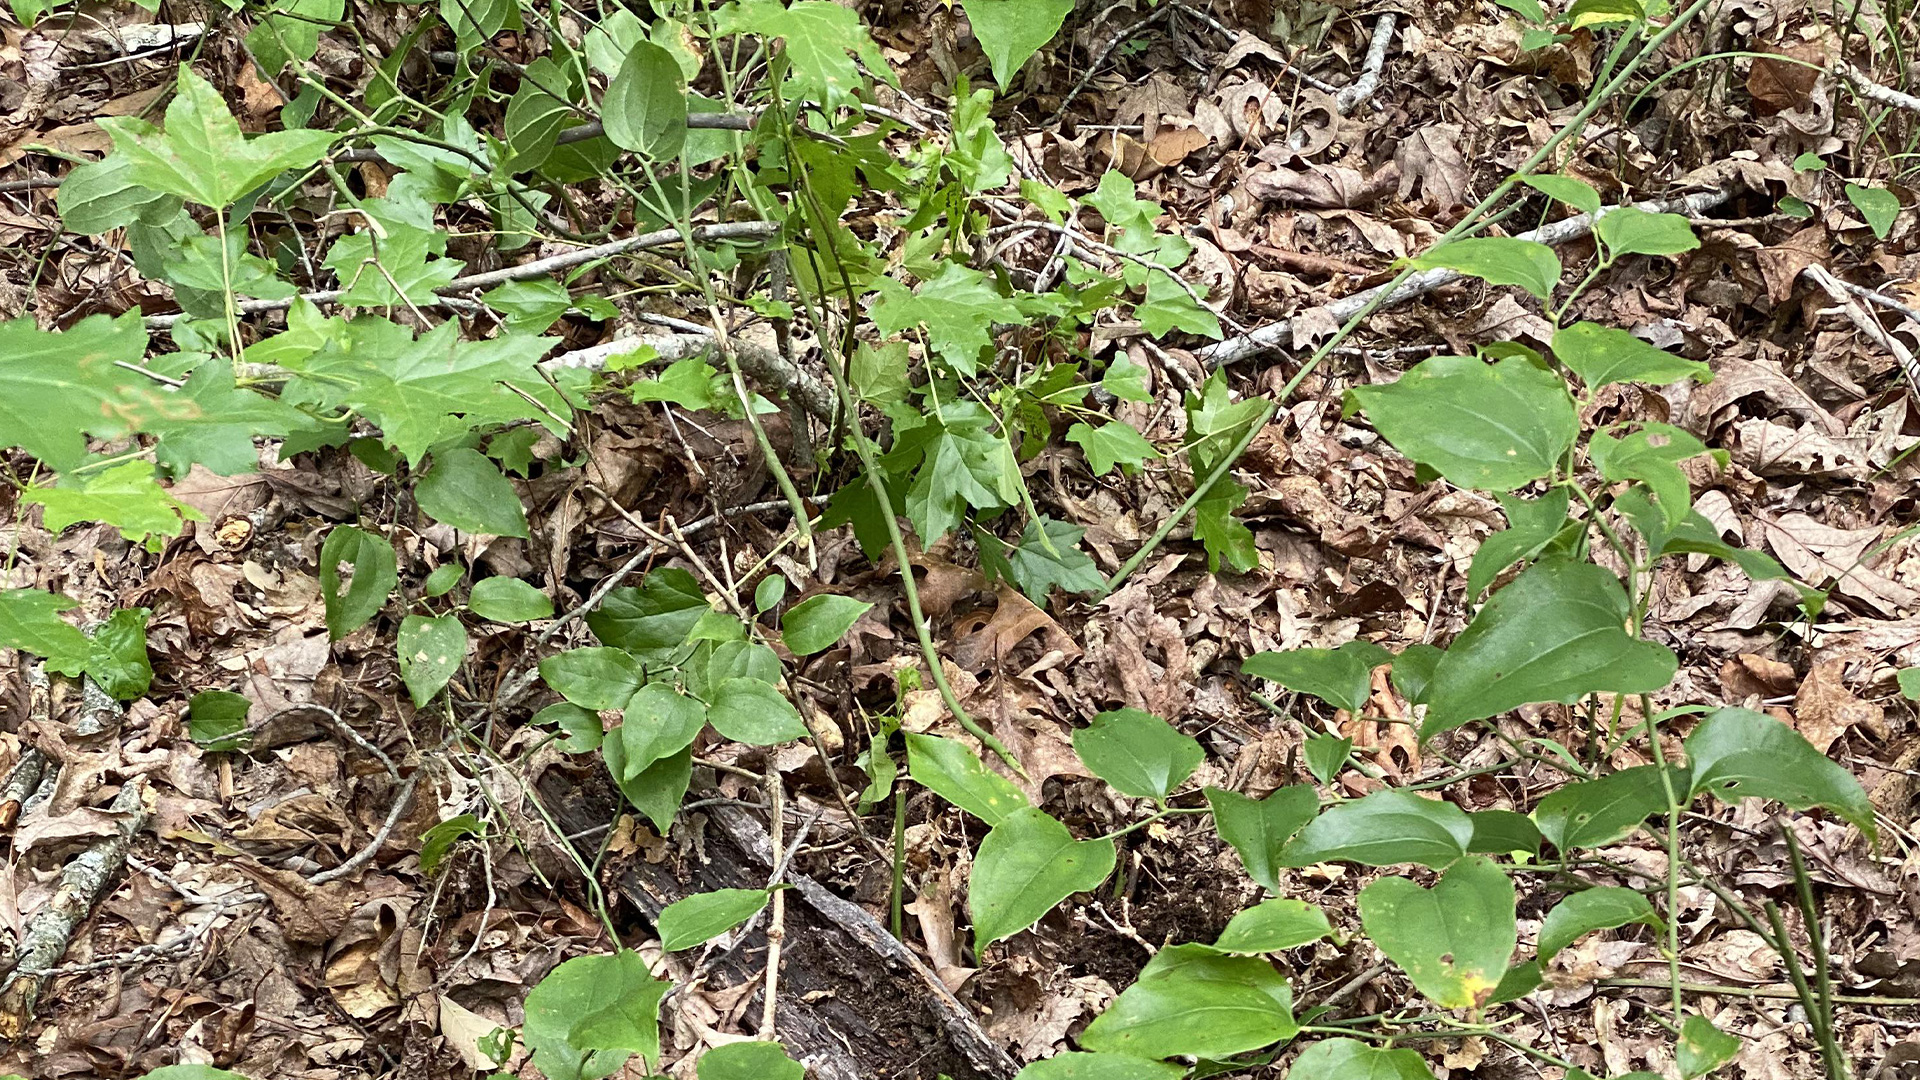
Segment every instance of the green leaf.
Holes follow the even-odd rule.
[[[1904,668],[1898,672],[1896,678],[1901,693],[1910,700],[1920,701],[1920,667]]]
[[[344,0],[279,0],[246,37],[246,47],[267,75],[276,77],[289,62],[310,60],[316,55],[321,31],[327,24],[340,20],[344,12]]]
[[[1304,784],[1276,789],[1264,799],[1257,800],[1238,793],[1210,786],[1205,791],[1217,831],[1239,855],[1250,878],[1271,892],[1279,892],[1278,871],[1286,865],[1283,854],[1286,843],[1313,818],[1318,808],[1318,799],[1312,788]]]
[[[186,520],[205,521],[204,514],[174,499],[157,483],[152,465],[136,460],[84,475],[59,487],[29,485],[20,491],[22,501],[43,506],[43,525],[56,533],[77,522],[99,522],[118,528],[125,538],[138,542],[150,535],[172,537],[180,534]]]
[[[882,463],[898,476],[918,463],[918,473],[905,495],[906,513],[923,543],[930,545],[958,525],[966,509],[991,510],[1011,506],[1020,500],[1020,469],[1005,438],[991,432],[992,415],[973,402],[948,403],[940,410],[937,421],[904,435]]]
[[[423,594],[430,599],[445,595],[453,589],[465,575],[465,567],[457,562],[450,562],[435,568],[428,576],[423,584]]]
[[[1234,511],[1244,502],[1248,494],[1247,489],[1231,478],[1223,478],[1206,498],[1196,505],[1194,512],[1193,537],[1202,542],[1207,553],[1209,572],[1217,573],[1223,564],[1238,572],[1244,573],[1259,565],[1259,557],[1255,539],[1250,529],[1234,515]]]
[[[1036,808],[1026,807],[1009,813],[991,829],[978,848],[970,881],[968,903],[978,950],[1030,927],[1062,900],[1076,892],[1094,889],[1113,871],[1117,853],[1112,839],[1076,841],[1062,824]]]
[[[527,995],[524,1005],[525,1024],[521,1035],[532,1054],[532,1064],[551,1080],[594,1080],[619,1072],[629,1055],[625,1053],[593,1054],[569,1040],[576,1021],[640,987],[647,978],[644,962],[631,952],[612,955],[578,957],[557,966]]]
[[[667,49],[643,40],[634,44],[611,82],[601,107],[606,135],[618,146],[660,162],[677,158],[687,139],[687,107],[685,79],[678,63]]]
[[[1532,815],[1543,836],[1564,854],[1578,848],[1590,848],[1612,843],[1638,827],[1651,814],[1664,811],[1668,805],[1658,765],[1632,767],[1594,780],[1571,783],[1545,796],[1535,808]],[[1672,781],[1677,794],[1686,791],[1687,775],[1681,769]]]
[[[1668,529],[1679,527],[1691,509],[1689,480],[1676,463],[1707,452],[1705,444],[1685,430],[1667,424],[1645,423],[1638,430],[1617,438],[1604,431],[1595,431],[1589,439],[1589,451],[1594,465],[1607,481],[1641,480],[1655,496]]]
[[[1886,239],[1900,211],[1898,199],[1892,192],[1881,188],[1868,188],[1849,183],[1844,189],[1848,199],[1861,214],[1878,239]]]
[[[1004,90],[1012,87],[1012,79],[1032,56],[1058,33],[1066,17],[1073,9],[1073,0],[964,0],[963,5],[969,22],[990,62],[995,80]]]
[[[1403,1048],[1393,1049],[1377,1048],[1352,1039],[1336,1038],[1318,1042],[1304,1051],[1294,1063],[1288,1076],[1306,1080],[1433,1080],[1433,1075],[1417,1051]]]
[[[422,835],[419,858],[422,871],[428,875],[432,875],[455,843],[465,836],[485,836],[485,827],[474,814],[462,814],[435,824]]]
[[[1412,265],[1418,269],[1449,269],[1481,278],[1492,285],[1519,286],[1543,300],[1550,297],[1563,271],[1559,258],[1549,246],[1537,242],[1504,237],[1480,237],[1448,242],[1413,260]]]
[[[1680,1035],[1675,1047],[1675,1062],[1684,1080],[1690,1080],[1711,1072],[1733,1059],[1740,1051],[1742,1044],[1740,1038],[1722,1031],[1703,1016],[1696,1014],[1687,1017],[1681,1028]]]
[[[1211,310],[1196,302],[1193,295],[1167,271],[1154,271],[1148,275],[1145,301],[1135,306],[1134,314],[1148,334],[1159,339],[1177,330],[1218,340],[1223,336],[1218,318]]]
[[[1034,604],[1044,606],[1050,589],[1055,586],[1068,593],[1088,593],[1105,591],[1105,578],[1080,546],[1084,528],[1042,516],[1028,522],[1018,547],[1014,548],[1003,571]],[[1000,541],[991,540],[982,545],[983,549]]]
[[[1235,915],[1212,946],[1222,951],[1237,953],[1262,953],[1277,952],[1314,941],[1333,933],[1330,924],[1322,910],[1299,900],[1274,898],[1266,900]]]
[[[1356,639],[1331,650],[1316,648],[1257,653],[1243,661],[1241,672],[1270,680],[1288,689],[1308,694],[1355,715],[1362,713],[1371,694],[1371,673],[1374,668],[1392,661],[1392,654],[1375,644]]]
[[[822,593],[800,602],[787,611],[781,621],[782,643],[797,656],[813,655],[836,644],[873,605],[845,596]]]
[[[1125,795],[1164,801],[1198,766],[1205,756],[1199,743],[1155,715],[1129,708],[1099,713],[1086,728],[1074,730],[1072,740],[1076,753],[1094,774]]]
[[[1509,810],[1490,809],[1468,813],[1474,830],[1467,851],[1474,854],[1505,855],[1522,851],[1530,856],[1537,856],[1543,838],[1532,820],[1526,816]]]
[[[218,209],[223,208],[285,170],[313,165],[323,157],[335,137],[332,132],[301,129],[272,133],[246,139],[217,89],[183,63],[178,70],[176,95],[167,108],[165,134],[135,117],[101,117],[97,123],[112,136],[116,152],[133,163],[132,179],[141,186]]]
[[[805,1066],[790,1057],[781,1042],[757,1040],[727,1044],[713,1048],[701,1056],[697,1064],[697,1080],[803,1080],[806,1072]]]
[[[758,746],[769,746],[808,737],[808,729],[795,707],[770,683],[757,678],[738,677],[727,679],[714,688],[707,719],[720,734],[732,740]]]
[[[1580,422],[1562,379],[1516,355],[1490,365],[1471,357],[1441,356],[1422,361],[1391,385],[1356,387],[1348,391],[1349,413],[1356,406],[1364,408],[1375,428],[1398,450],[1416,462],[1430,466],[1459,487],[1506,492],[1551,474],[1577,436]]]
[[[701,703],[663,682],[653,682],[639,689],[626,704],[619,736],[625,752],[621,777],[630,781],[659,761],[669,758],[691,746],[707,722],[707,710]]]
[[[1145,403],[1153,400],[1146,386],[1147,368],[1132,362],[1129,358],[1122,356],[1113,360],[1102,375],[1101,385],[1103,389],[1123,400]]]
[[[782,573],[774,572],[767,575],[756,585],[754,593],[754,604],[756,613],[764,613],[778,606],[783,600],[788,589],[788,580]]]
[[[377,614],[398,582],[395,553],[390,543],[379,535],[346,525],[334,527],[324,542],[320,553],[319,578],[330,640],[338,640],[367,623]],[[349,567],[349,576],[343,588],[342,565]]]
[[[365,306],[433,304],[436,290],[446,287],[464,266],[459,260],[436,257],[444,250],[445,236],[388,219],[384,224],[385,236],[377,236],[371,229],[339,237],[329,250],[322,264],[333,271],[342,283],[341,303]],[[381,200],[367,200],[361,208],[371,211]]]
[[[946,261],[936,277],[924,283],[916,294],[889,278],[879,280],[879,296],[870,313],[876,331],[888,336],[920,324],[926,327],[928,344],[955,373],[968,377],[977,373],[980,355],[990,347],[994,323],[1024,324],[1027,319],[1015,301],[1000,294],[987,275],[955,261]]]
[[[784,39],[784,60],[792,67],[787,96],[789,100],[816,100],[831,106],[863,84],[854,56],[875,76],[891,81],[891,68],[853,10],[828,0],[795,0],[789,5],[777,0],[741,0],[722,9],[716,15],[717,31],[723,34],[745,32]]]
[[[1282,865],[1296,867],[1337,860],[1372,866],[1416,863],[1437,869],[1451,865],[1467,853],[1474,829],[1468,815],[1453,804],[1396,789],[1387,789],[1327,808],[1282,850]]]
[[[1103,476],[1118,466],[1128,476],[1134,475],[1140,465],[1161,455],[1131,424],[1117,420],[1095,427],[1079,421],[1069,427],[1066,439],[1082,447],[1089,467],[1094,476]]]
[[[148,340],[137,311],[115,319],[90,315],[62,333],[41,332],[30,317],[0,322],[0,355],[8,359],[0,371],[0,448],[17,445],[55,470],[69,470],[86,462],[88,435],[101,439],[119,438],[173,409],[170,398],[159,385],[118,365],[142,363]]]
[[[458,618],[453,616],[427,617],[408,615],[402,620],[396,644],[401,675],[416,708],[422,707],[445,687],[464,661],[468,646],[466,634]]]
[[[1730,707],[1715,710],[1684,740],[1691,768],[1690,795],[1706,792],[1729,804],[1748,797],[1771,799],[1798,811],[1818,806],[1835,812],[1859,828],[1871,841],[1876,835],[1873,804],[1852,774],[1819,752],[1798,732],[1772,717],[1746,709]]]
[[[144,608],[119,609],[93,631],[90,641],[86,672],[103,691],[117,700],[130,701],[144,695],[151,684],[153,672],[147,652],[146,626],[150,611]]]
[[[65,596],[35,589],[0,590],[0,647],[22,650],[44,658],[47,671],[77,677],[85,671],[91,650],[91,642],[78,628],[60,618],[58,613],[77,606],[77,602]]]
[[[767,889],[721,889],[691,895],[666,906],[655,921],[663,950],[670,952],[684,950],[704,943],[744,923],[765,908],[772,894]]]
[[[1566,487],[1554,487],[1537,499],[1526,499],[1505,494],[1496,495],[1509,520],[1509,529],[1488,535],[1474,555],[1467,578],[1467,599],[1474,602],[1503,571],[1519,562],[1537,557],[1568,523],[1570,496]]]
[[[569,736],[561,745],[561,749],[569,753],[586,753],[599,748],[604,736],[603,726],[598,714],[571,703],[562,701],[544,707],[531,718],[535,726],[555,725]]]
[[[1029,805],[1026,796],[1010,781],[987,770],[980,758],[963,744],[953,740],[907,731],[904,736],[908,749],[909,777],[992,827],[1000,825],[1012,813]]]
[[[624,739],[610,732],[602,745],[603,757],[610,773],[629,802],[647,816],[660,837],[668,836],[674,818],[690,784],[692,764],[692,747],[656,762],[632,777],[624,779]]]
[[[154,225],[175,218],[181,208],[181,198],[141,187],[135,180],[136,165],[124,155],[110,155],[101,161],[79,165],[65,176],[58,189],[57,206],[66,230],[83,235],[103,233],[141,221]]]
[[[1016,1075],[1015,1080],[1179,1080],[1187,1071],[1184,1066],[1149,1060],[1124,1054],[1077,1052],[1068,1051],[1028,1064]]]
[[[1641,0],[1577,0],[1567,11],[1566,20],[1570,29],[1577,30],[1591,27],[1640,22],[1646,20],[1646,11]]]
[[[475,583],[469,595],[468,606],[476,615],[496,622],[517,623],[547,618],[553,614],[552,602],[544,593],[523,580],[507,577],[490,577]]]
[[[1598,213],[1602,205],[1598,192],[1585,182],[1563,174],[1529,174],[1519,178],[1526,184],[1556,200],[1588,214]],[[1513,4],[1500,0],[1503,4],[1522,12],[1535,22],[1544,22],[1545,16],[1537,0],[1516,0]],[[1518,4],[1531,4],[1531,11],[1523,10]]]
[[[624,587],[613,590],[584,618],[597,638],[605,644],[624,649],[648,659],[662,659],[685,643],[689,634],[711,607],[693,574],[678,568],[666,568],[649,572],[640,588]]]
[[[529,537],[524,511],[517,492],[492,461],[474,449],[456,448],[436,451],[431,469],[418,481],[413,493],[421,509],[435,519],[467,532],[524,538]]]
[[[620,648],[583,647],[549,657],[539,662],[539,671],[546,684],[574,704],[589,710],[622,709],[645,681],[644,667]]]
[[[1627,254],[1672,255],[1696,249],[1700,243],[1686,217],[1677,214],[1648,212],[1632,206],[1624,206],[1598,219],[1594,231],[1607,249],[1610,260]]]
[[[222,690],[211,690],[197,693],[189,700],[188,719],[188,735],[196,744],[211,752],[232,751],[241,748],[243,742],[239,737],[247,728],[251,703],[244,695]]]
[[[1287,982],[1264,958],[1220,956],[1204,945],[1176,945],[1160,950],[1141,972],[1139,980],[1125,990],[1101,1016],[1097,1017],[1080,1038],[1081,1045],[1091,1050],[1149,1058],[1189,1055],[1205,1058],[1223,1058],[1292,1038],[1300,1030],[1291,1012],[1291,994]]]
[[[1729,544],[1722,539],[1717,529],[1696,511],[1689,511],[1676,529],[1668,529],[1665,515],[1643,489],[1634,486],[1615,496],[1613,507],[1628,518],[1646,541],[1650,552],[1655,558],[1678,553],[1696,553],[1709,555],[1734,562],[1750,577],[1759,580],[1795,580],[1778,562],[1763,552]],[[1817,613],[1825,595],[1794,582],[1802,598],[1802,606],[1811,613]]]
[[[1643,923],[1660,930],[1664,924],[1644,896],[1635,890],[1623,887],[1596,887],[1572,894],[1558,904],[1547,914],[1540,931],[1537,948],[1538,961],[1544,964],[1562,949],[1586,934],[1598,930],[1615,928],[1633,923]]]
[[[1654,691],[1668,684],[1677,669],[1677,658],[1666,647],[1630,636],[1624,628],[1631,612],[1624,590],[1612,573],[1594,565],[1557,556],[1539,561],[1490,598],[1440,659],[1427,692],[1428,708],[1421,739],[1534,702],[1571,703],[1596,692],[1636,693]]]
[[[673,983],[651,978],[645,960],[629,949],[609,957],[585,958],[609,961],[582,975],[578,996],[574,998],[575,1010],[567,1038],[568,1043],[583,1050],[621,1051],[639,1054],[645,1060],[658,1061],[660,1053],[658,1026],[659,1004]]]
[[[1445,652],[1436,646],[1422,643],[1406,646],[1395,659],[1389,674],[1392,684],[1411,704],[1426,704],[1428,691],[1435,671]]]
[[[1589,322],[1580,322],[1556,330],[1552,344],[1556,357],[1584,381],[1590,392],[1613,382],[1630,382],[1661,386],[1689,378],[1704,383],[1712,380],[1709,365],[1680,357],[1645,342],[1626,331]]]
[[[1389,877],[1375,882],[1361,891],[1358,902],[1364,928],[1386,955],[1407,972],[1416,989],[1443,1008],[1478,1008],[1485,1005],[1504,976],[1517,941],[1514,888],[1504,872],[1489,859],[1473,856],[1456,863],[1430,891],[1405,878]]]
[[[550,278],[508,282],[484,293],[483,298],[487,305],[505,315],[508,331],[515,333],[537,334],[545,331],[572,306],[571,297],[566,287]]]
[[[1354,744],[1352,739],[1326,734],[1309,736],[1302,745],[1303,755],[1313,776],[1322,783],[1327,783],[1343,769]]]

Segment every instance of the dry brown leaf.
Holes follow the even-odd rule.
[[[1795,702],[1795,727],[1817,749],[1824,754],[1837,739],[1857,725],[1878,736],[1885,735],[1884,712],[1880,706],[1859,699],[1846,689],[1843,679],[1846,663],[1842,658],[1817,660],[1799,687]]]

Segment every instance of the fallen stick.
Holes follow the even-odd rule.
[[[1390,11],[1380,14],[1375,27],[1360,77],[1337,94],[1335,100],[1336,110],[1343,116],[1349,115],[1359,106],[1371,98],[1378,88],[1386,55],[1397,21],[1396,13]]]
[[[1890,106],[1920,113],[1920,98],[1880,84],[1870,79],[1856,67],[1844,61],[1835,63],[1834,71],[1849,83],[1860,96]]]
[[[742,370],[763,386],[790,394],[808,413],[820,419],[831,421],[835,410],[835,396],[828,387],[772,349],[733,339],[733,352]],[[622,337],[582,349],[562,353],[540,363],[543,368],[581,368],[597,370],[617,358],[629,355],[644,347],[652,347],[660,360],[673,361],[706,354],[716,349],[718,340],[710,332]]]
[[[1920,362],[1906,346],[1886,330],[1875,317],[1851,296],[1847,286],[1819,264],[1810,264],[1802,270],[1802,274],[1821,287],[1863,334],[1892,355],[1909,381],[1910,386],[1916,395],[1920,395]]]
[[[16,1041],[31,1023],[39,996],[58,961],[63,957],[78,926],[85,921],[125,863],[133,836],[144,828],[149,816],[144,781],[126,783],[107,810],[120,816],[113,833],[97,841],[63,868],[56,892],[30,916],[15,953],[14,967],[0,986],[0,1040]]]
[[[1196,355],[1210,370],[1273,351],[1291,347],[1292,318],[1274,323],[1201,349]],[[1422,296],[1469,276],[1449,269],[1433,269],[1414,274],[1386,295],[1380,306],[1402,303]],[[1595,220],[1620,207],[1603,209],[1599,215],[1576,215],[1518,235],[1517,239],[1529,240],[1551,245],[1563,243],[1588,235]],[[1645,211],[1681,213],[1691,216],[1720,205],[1731,196],[1726,190],[1695,194],[1672,200],[1653,200],[1630,204]],[[1375,302],[1390,286],[1383,285],[1344,297],[1318,308],[1335,324],[1343,323]]]

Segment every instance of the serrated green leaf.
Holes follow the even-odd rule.
[[[1102,376],[1101,385],[1103,389],[1123,400],[1143,403],[1152,401],[1152,396],[1146,386],[1147,369],[1124,356],[1119,356],[1110,363]]]
[[[1636,638],[1625,631],[1630,609],[1624,590],[1613,574],[1595,565],[1557,556],[1538,561],[1489,600],[1439,660],[1426,693],[1428,712],[1421,730],[1421,739],[1534,702],[1572,703],[1593,692],[1647,693],[1665,686],[1677,669],[1677,658],[1664,646]]]
[[[657,161],[668,161],[678,157],[687,139],[687,105],[685,80],[677,60],[664,47],[644,41],[633,44],[608,88],[601,107],[606,134],[616,145]]]
[[[1160,456],[1156,448],[1131,425],[1122,421],[1112,421],[1096,427],[1078,421],[1069,428],[1065,439],[1082,447],[1089,467],[1094,476],[1103,476],[1119,465],[1125,475],[1133,475],[1143,462]]]
[[[873,605],[850,597],[823,593],[800,602],[787,611],[781,621],[783,644],[797,656],[811,655],[835,645]]]
[[[1588,214],[1598,213],[1602,205],[1598,192],[1585,182],[1563,174],[1530,174],[1521,177],[1522,182],[1556,200]],[[1525,13],[1533,22],[1544,22],[1545,15],[1537,0],[1497,0],[1504,5]],[[1519,5],[1530,5],[1530,10]]]
[[[1087,593],[1104,591],[1105,580],[1091,559],[1079,546],[1086,529],[1042,516],[1029,522],[1023,533],[1021,542],[1012,552],[999,572],[1013,581],[1034,604],[1044,606],[1051,588],[1057,586],[1066,593]],[[981,545],[983,552],[999,542],[994,540]],[[1046,541],[1041,540],[1045,529]]]
[[[1148,334],[1160,338],[1177,331],[1218,340],[1224,337],[1216,314],[1196,300],[1168,271],[1153,271],[1147,277],[1145,301],[1135,306],[1134,314]]]
[[[153,467],[143,461],[131,461],[86,474],[57,486],[29,485],[19,492],[22,502],[43,506],[43,526],[56,533],[78,522],[100,522],[118,528],[124,537],[137,543],[150,535],[169,537],[180,535],[186,521],[205,521],[204,515],[190,506],[179,502],[157,483]]]
[[[1284,851],[1289,840],[1313,818],[1318,809],[1318,799],[1311,786],[1293,785],[1275,790],[1265,798],[1257,800],[1238,793],[1210,786],[1205,792],[1217,831],[1239,855],[1249,877],[1271,892],[1279,892],[1279,870],[1285,866]]]
[[[508,330],[515,333],[536,334],[544,332],[572,306],[572,299],[566,287],[549,277],[530,280],[507,282],[483,294],[483,298],[488,306],[505,315]]]
[[[1549,297],[1558,283],[1562,269],[1558,256],[1546,244],[1506,237],[1480,237],[1448,242],[1413,260],[1411,265],[1422,270],[1443,268],[1478,277],[1493,285],[1520,286],[1543,300]]]
[[[772,894],[766,889],[719,889],[688,896],[663,908],[656,922],[662,949],[669,952],[684,950],[704,943],[743,924],[766,907]]]
[[[155,460],[176,475],[182,475],[195,463],[221,476],[235,476],[255,472],[260,465],[256,437],[279,438],[311,423],[308,417],[279,400],[236,385],[230,362],[217,358],[196,366],[173,396],[176,409],[142,425],[156,437]]]
[[[907,731],[904,735],[907,747],[910,778],[989,825],[997,826],[1015,811],[1029,805],[1026,796],[1011,782],[987,770],[978,755],[957,741]]]
[[[1153,1058],[1181,1055],[1220,1059],[1290,1039],[1299,1031],[1291,1010],[1291,993],[1287,982],[1264,958],[1221,956],[1204,945],[1175,945],[1161,950],[1142,970],[1141,974],[1081,1036],[1081,1045],[1096,1051]]]
[[[1711,381],[1712,373],[1706,364],[1689,360],[1657,348],[1625,331],[1589,322],[1579,322],[1555,331],[1552,346],[1556,357],[1579,376],[1591,392],[1613,382],[1633,382],[1659,386],[1690,378],[1703,383]]]
[[[1562,949],[1587,933],[1642,922],[1659,930],[1664,924],[1644,896],[1636,890],[1622,887],[1597,887],[1572,894],[1558,904],[1547,914],[1540,931],[1537,948],[1538,958],[1543,965]]]
[[[876,77],[892,82],[891,68],[854,11],[829,0],[795,0],[790,5],[777,0],[741,0],[720,10],[715,17],[720,34],[745,32],[784,40],[784,60],[792,67],[787,94],[788,100],[814,100],[833,105],[860,86],[862,81],[855,57]]]
[[[574,704],[589,710],[622,709],[645,682],[645,670],[639,662],[620,649],[603,647],[583,647],[549,657],[539,662],[539,671],[546,684]]]
[[[517,578],[493,577],[476,582],[469,596],[468,606],[476,615],[498,622],[517,623],[547,618],[553,614],[553,604],[545,594],[530,584]]]
[[[416,708],[421,708],[444,688],[464,661],[468,646],[465,630],[455,616],[426,617],[409,615],[402,620],[396,644],[401,675]]]
[[[690,357],[671,364],[656,377],[637,379],[627,389],[634,402],[663,401],[693,410],[714,408],[717,403],[734,400],[717,371],[702,357]]]
[[[0,355],[8,359],[0,371],[0,447],[18,446],[56,470],[72,469],[86,461],[88,435],[101,439],[119,438],[166,414],[174,407],[169,395],[156,383],[118,365],[142,363],[148,340],[137,311],[115,319],[97,315],[84,318],[62,333],[41,332],[30,317],[0,322]]]
[[[779,1041],[755,1041],[729,1043],[716,1047],[703,1054],[697,1064],[697,1080],[803,1080],[806,1072],[805,1066],[791,1058]]]
[[[392,546],[385,538],[352,526],[335,526],[324,542],[320,553],[319,578],[330,639],[338,640],[362,626],[377,614],[398,582],[396,557]],[[342,565],[348,568],[346,587],[342,588]]]
[[[1073,731],[1072,741],[1076,752],[1089,769],[1122,794],[1163,801],[1199,766],[1205,755],[1198,742],[1152,714],[1131,708],[1099,713],[1088,727]]]
[[[1012,811],[990,830],[977,851],[968,890],[968,907],[973,922],[978,950],[1030,927],[1057,904],[1074,893],[1094,889],[1113,871],[1117,855],[1112,839],[1076,841],[1063,824],[1035,808],[1027,807]]]
[[[1422,361],[1391,385],[1355,387],[1348,392],[1350,403],[1363,407],[1376,429],[1405,456],[1433,468],[1459,487],[1506,492],[1551,474],[1578,436],[1579,422],[1572,399],[1560,377],[1516,356],[1490,365],[1471,357],[1443,356]]]
[[[132,179],[141,186],[220,210],[285,170],[310,166],[323,157],[335,137],[332,132],[309,130],[281,131],[246,139],[218,91],[184,64],[179,67],[174,100],[167,107],[165,133],[134,117],[101,117],[97,123],[113,138],[115,153],[126,157],[133,165]]]
[[[1261,652],[1247,658],[1242,665],[1242,672],[1270,680],[1288,689],[1309,694],[1355,715],[1362,713],[1371,694],[1371,673],[1374,668],[1392,661],[1393,655],[1380,646],[1361,640],[1353,640],[1333,649],[1310,648],[1273,652]]]
[[[914,292],[886,277],[878,282],[880,294],[870,313],[876,331],[888,336],[918,325],[925,325],[928,345],[955,372],[966,377],[978,373],[980,355],[992,344],[992,327],[997,323],[1025,324],[1026,317],[1014,300],[1001,295],[986,274],[954,261],[942,262],[939,274]]]
[[[1514,887],[1504,872],[1490,860],[1473,855],[1452,866],[1433,889],[1424,889],[1406,878],[1390,877],[1374,882],[1360,892],[1359,907],[1364,928],[1383,952],[1407,973],[1417,990],[1443,1008],[1479,1008],[1485,1005],[1504,976],[1517,941]]]
[[[768,746],[808,737],[808,729],[797,710],[771,683],[756,678],[738,677],[727,679],[714,688],[707,719],[720,734],[731,740],[757,746]]]
[[[1468,815],[1452,804],[1394,788],[1331,806],[1300,831],[1283,849],[1281,865],[1295,867],[1336,860],[1374,866],[1416,863],[1437,869],[1451,865],[1468,852],[1474,828]]]
[[[421,509],[436,520],[466,532],[522,538],[528,537],[526,517],[517,492],[492,461],[474,449],[455,448],[435,451],[432,466],[415,486],[414,495]]]
[[[136,168],[132,160],[122,155],[110,155],[100,161],[79,165],[66,175],[58,189],[57,204],[63,226],[69,231],[83,235],[103,233],[141,221],[155,224],[176,218],[183,202],[179,197],[140,186],[134,179]]]
[[[1545,796],[1535,808],[1532,815],[1544,837],[1563,853],[1579,848],[1590,848],[1612,843],[1638,827],[1651,814],[1666,810],[1665,787],[1658,766],[1647,765],[1631,768],[1592,780],[1569,784]],[[1686,770],[1676,770],[1672,781],[1677,795],[1687,790]]]
[[[1265,953],[1282,951],[1317,940],[1332,933],[1332,929],[1324,913],[1318,908],[1296,899],[1271,898],[1235,914],[1212,946],[1220,951],[1239,953]]]
[[[889,470],[898,475],[918,465],[915,477],[905,496],[906,515],[924,544],[932,544],[959,524],[966,509],[991,510],[1012,506],[1019,501],[1020,470],[1005,439],[991,431],[992,416],[974,402],[959,402],[942,407],[937,421],[902,438],[884,461]]]
[[[245,38],[247,49],[268,76],[277,76],[289,62],[311,60],[317,52],[320,33],[326,25],[340,20],[344,12],[344,0],[279,0]]]
[[[1066,17],[1073,9],[1073,0],[964,0],[963,6],[970,24],[990,62],[995,80],[1004,90],[1010,88],[1012,79],[1032,56],[1058,33]]]
[[[1859,782],[1847,770],[1826,757],[1790,726],[1769,716],[1746,709],[1727,707],[1712,712],[1685,740],[1691,771],[1690,795],[1706,792],[1729,804],[1748,797],[1771,799],[1799,811],[1817,806],[1834,811],[1860,829],[1870,840],[1876,836],[1873,806]]]
[[[1677,214],[1648,212],[1632,206],[1619,207],[1597,220],[1593,231],[1607,249],[1609,259],[1628,254],[1673,255],[1696,249],[1700,242],[1687,218]]]
[[[1882,188],[1868,188],[1849,183],[1845,187],[1845,194],[1867,223],[1877,239],[1885,240],[1889,234],[1900,210],[1898,199],[1892,192]]]

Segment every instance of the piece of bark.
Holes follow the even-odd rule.
[[[881,1080],[945,1076],[960,1080],[1007,1080],[1019,1066],[981,1027],[924,962],[891,936],[873,916],[802,873],[789,869],[785,880],[794,887],[786,910],[776,1034],[797,1060],[807,1063],[812,1080]],[[613,869],[609,887],[651,920],[668,904],[690,895],[722,888],[764,888],[771,869],[771,846],[764,827],[742,808],[717,805],[705,811],[713,825],[705,836],[703,858],[670,859],[656,864],[637,858]],[[538,786],[567,835],[603,824],[616,813],[616,795],[596,777],[587,783],[550,769]],[[766,944],[764,930],[759,930],[715,966],[708,979],[735,985],[762,979]],[[760,990],[756,989],[745,1015],[758,1016]]]

